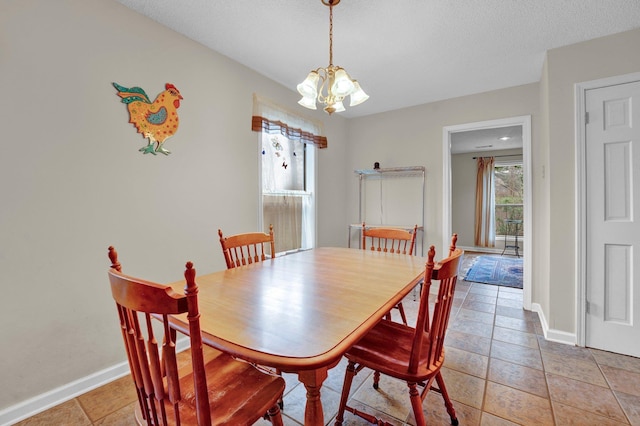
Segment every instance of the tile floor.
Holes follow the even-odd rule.
[[[442,371],[461,425],[503,426],[516,425],[640,425],[640,359],[545,341],[537,315],[522,309],[522,290],[463,281],[459,281],[446,342],[446,361]],[[136,399],[130,377],[125,377],[18,423],[18,425],[134,425],[133,414]],[[362,370],[356,377],[352,391],[353,405],[368,406],[393,425],[414,424],[405,383],[383,377],[378,392],[371,387],[371,371]],[[304,417],[305,390],[294,375],[286,374],[287,386],[283,410],[285,425],[300,425]],[[332,424],[337,409],[345,366],[344,361],[331,371],[322,388],[322,400],[327,424]],[[423,404],[429,425],[448,425],[449,420],[439,394],[431,391]],[[403,303],[410,321],[415,318],[417,303],[410,294]],[[346,412],[344,425],[363,425],[368,423]],[[260,426],[270,423],[259,421]]]

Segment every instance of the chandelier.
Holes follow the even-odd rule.
[[[309,109],[316,110],[316,101],[321,104],[325,105],[324,110],[329,114],[336,112],[340,112],[345,110],[343,103],[345,97],[350,96],[350,106],[356,106],[366,101],[369,97],[361,88],[357,80],[352,79],[345,70],[341,67],[333,65],[333,6],[338,4],[341,0],[320,0],[324,5],[329,7],[330,11],[329,15],[330,19],[329,34],[329,66],[325,68],[318,68],[310,72],[304,81],[297,85],[297,90],[303,96],[298,103],[304,107]],[[319,81],[321,84],[318,90]]]

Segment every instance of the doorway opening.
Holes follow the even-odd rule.
[[[523,194],[521,231],[523,238],[518,240],[522,250],[524,270],[523,275],[523,308],[531,310],[531,261],[532,249],[531,198],[532,194],[531,181],[531,116],[521,116],[508,118],[443,127],[443,235],[445,248],[449,237],[453,231],[453,176],[452,159],[454,155],[465,153],[477,153],[483,155],[493,152],[496,156],[505,155],[499,159],[520,159],[522,166],[522,176]],[[468,210],[468,204],[474,205],[474,195],[463,195]],[[482,251],[494,251],[500,254],[503,249],[499,241],[496,248]],[[501,141],[497,138],[507,137],[506,133],[511,133],[511,138]],[[465,248],[469,250],[475,250],[473,242]],[[476,161],[470,157],[469,161]],[[473,179],[475,183],[475,173]]]

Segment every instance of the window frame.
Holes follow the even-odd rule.
[[[303,238],[303,247],[280,252],[276,252],[276,256],[280,256],[310,249],[316,247],[317,237],[317,172],[318,158],[317,154],[318,148],[313,144],[305,143],[304,166],[305,177],[304,187],[304,191],[293,190],[274,192],[269,192],[269,194],[295,195],[297,194],[310,196],[310,204],[309,211],[312,217],[310,218],[311,224],[308,226],[312,229]],[[264,215],[263,188],[263,178],[262,155],[263,138],[273,135],[263,130],[257,133],[258,185],[258,229],[265,229]]]
[[[522,203],[513,204],[499,204],[495,201],[494,210],[496,235],[496,239],[514,238],[513,231],[508,229],[506,233],[497,231],[502,228],[498,223],[498,209],[507,206],[520,207],[522,211],[522,215],[524,215],[524,184],[522,187]],[[521,169],[524,177],[524,163],[523,159],[513,160],[500,160],[499,162],[496,158],[494,165],[494,186],[495,184],[496,168],[501,167],[519,166]],[[524,226],[524,217],[520,218],[523,222],[523,223],[518,226],[518,233],[519,237],[523,237]],[[494,194],[494,196],[497,202],[497,194]]]
[[[254,92],[253,97],[253,113],[251,121],[251,129],[258,134],[257,140],[258,180],[258,228],[265,230],[262,175],[262,145],[263,135],[278,134],[289,139],[299,140],[305,144],[305,192],[310,194],[310,204],[303,202],[303,207],[308,209],[311,223],[303,225],[309,230],[302,238],[302,248],[312,248],[316,246],[317,238],[317,196],[318,150],[327,148],[328,142],[324,132],[323,122],[301,114],[297,111],[286,108]]]

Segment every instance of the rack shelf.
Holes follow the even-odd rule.
[[[380,227],[380,226],[400,228],[410,230],[417,224],[418,230],[424,238],[424,202],[425,180],[425,168],[422,166],[409,166],[407,167],[400,167],[353,170],[359,180],[359,196],[358,223],[348,225],[348,246],[351,248],[352,230],[361,228],[363,220],[367,222],[367,227]],[[416,217],[416,221],[409,224],[397,224],[395,218],[388,223],[383,219],[381,214],[380,220],[374,221],[367,219],[364,211],[365,193],[367,181],[382,180],[392,178],[415,178],[420,180],[416,183],[420,184],[420,193],[397,200],[402,211],[403,207],[415,209],[416,213],[419,209],[419,218]],[[382,181],[380,188],[381,192],[379,202],[381,211],[385,209],[382,193]],[[421,200],[421,205],[416,210],[415,200]],[[423,245],[421,240],[419,246]]]
[[[416,177],[420,176],[424,178],[425,168],[422,166],[412,166],[410,167],[382,168],[376,169],[367,169],[355,170],[354,172],[360,176],[360,179],[365,178],[379,178],[381,179],[391,177]]]

